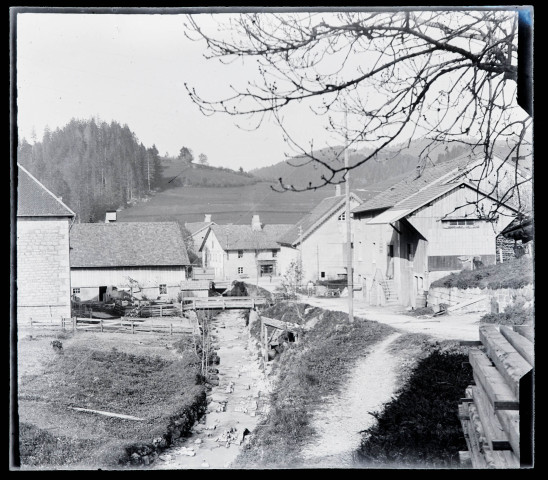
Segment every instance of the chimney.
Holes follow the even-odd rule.
[[[107,211],[106,214],[105,219],[105,223],[115,223],[117,219],[117,213],[114,209],[113,211]]]
[[[252,220],[251,226],[253,231],[260,231],[262,230],[262,226],[260,220],[259,215],[253,215]]]
[[[335,188],[336,188],[335,196],[340,196],[341,194],[341,186],[340,184],[336,184]]]
[[[211,222],[211,214],[205,214],[204,221],[205,222]]]

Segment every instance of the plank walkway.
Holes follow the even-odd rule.
[[[486,469],[517,468],[532,465],[532,443],[533,429],[531,413],[532,405],[532,379],[534,364],[533,326],[516,326],[512,329],[506,326],[483,325],[479,327],[480,341],[470,346],[469,359],[473,369],[474,385],[467,386],[464,398],[459,401],[458,413],[468,448],[468,452],[460,452],[461,462],[473,468]]]

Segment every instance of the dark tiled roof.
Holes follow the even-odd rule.
[[[345,204],[346,199],[345,195],[324,198],[310,213],[305,216],[294,225],[283,235],[276,240],[281,244],[292,245],[300,243],[300,231],[302,234],[302,238],[303,240],[318,227],[321,222],[326,219],[338,209]],[[356,195],[352,193],[351,196],[359,202],[361,201]]]
[[[213,222],[187,222],[186,224],[185,222],[185,226],[189,231],[192,236],[193,235],[198,232],[207,227],[216,224]]]
[[[352,212],[357,213],[373,210],[389,208],[400,202],[430,184],[440,182],[453,176],[456,176],[460,169],[463,169],[479,159],[468,154],[466,154],[451,160],[447,161],[425,167],[419,177],[416,172],[412,172],[409,176],[353,209]]]
[[[118,223],[85,223],[73,225],[70,232],[70,255],[71,267],[132,267],[155,266],[178,266],[190,264],[179,225],[175,222],[122,222]]]
[[[226,250],[232,250],[279,249],[280,247],[276,239],[285,233],[293,225],[285,224],[268,224],[263,226],[260,231],[253,231],[251,225],[212,225],[210,232],[214,233],[221,245]]]
[[[75,216],[74,212],[69,208],[42,184],[29,173],[25,168],[18,164],[18,176],[17,217],[45,216]]]

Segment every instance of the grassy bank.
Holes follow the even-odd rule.
[[[475,288],[488,288],[492,289],[513,288],[520,288],[533,283],[534,275],[534,266],[532,258],[526,256],[522,256],[503,263],[499,263],[495,265],[485,266],[475,270],[464,270],[458,273],[453,273],[431,283],[430,287],[441,287],[450,288],[454,287],[462,289]]]
[[[313,432],[310,425],[313,410],[321,403],[324,396],[337,392],[342,385],[354,363],[366,349],[394,331],[391,327],[374,322],[358,319],[352,325],[348,320],[348,315],[342,312],[326,311],[303,304],[282,302],[262,312],[262,316],[280,319],[301,325],[314,324],[313,328],[303,332],[300,343],[289,343],[273,362],[273,370],[276,374],[275,387],[270,399],[271,409],[265,425],[258,428],[250,445],[238,458],[237,465],[249,468],[272,468],[300,465],[299,450]],[[258,339],[260,328],[257,322],[251,326],[251,333]]]
[[[153,460],[155,446],[166,446],[184,430],[185,423],[190,427],[194,420],[202,414],[202,404],[205,400],[204,387],[197,381],[198,359],[190,342],[181,342],[181,336],[165,336],[153,334],[92,333],[88,332],[66,333],[30,329],[20,333],[18,345],[20,442],[21,463],[23,468],[53,469],[58,468],[100,469],[122,468],[132,462],[137,463],[150,453],[147,459]],[[131,420],[75,410],[71,407],[104,411],[136,417],[143,420]],[[58,342],[56,350],[51,342]]]

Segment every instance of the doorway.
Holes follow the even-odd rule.
[[[99,289],[99,301],[102,302],[105,300],[105,295],[107,291],[107,286],[100,286]]]
[[[394,245],[392,244],[388,244],[387,247],[387,265],[386,278],[391,280],[394,276]]]

